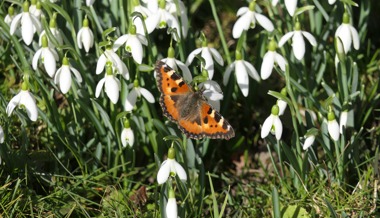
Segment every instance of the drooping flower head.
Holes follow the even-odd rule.
[[[294,55],[298,60],[302,60],[304,56],[306,48],[305,47],[305,42],[303,37],[304,37],[309,41],[312,46],[316,46],[317,44],[315,39],[313,35],[312,36],[309,32],[303,31],[301,29],[301,25],[299,21],[297,21],[294,28],[294,31],[286,33],[280,40],[279,43],[279,47],[282,47],[285,43],[287,41],[291,38],[292,38],[292,48]]]
[[[136,62],[139,64],[143,63],[142,62],[143,54],[143,45],[147,46],[148,42],[144,35],[142,35],[138,33],[136,33],[136,27],[135,25],[131,25],[129,29],[129,34],[125,34],[121,36],[115,41],[113,46],[113,50],[116,50],[124,44],[125,44],[125,50],[129,53],[131,53],[134,60]]]
[[[54,80],[55,83],[58,84],[62,93],[65,94],[70,90],[72,83],[72,79],[71,72],[73,73],[78,83],[82,83],[82,79],[81,75],[78,70],[77,70],[71,66],[70,67],[69,61],[67,57],[64,57],[62,61],[62,65],[57,71]]]
[[[187,180],[187,176],[185,171],[181,165],[175,160],[175,148],[171,147],[168,152],[168,158],[161,165],[157,175],[157,180],[159,184],[163,184],[164,183],[168,180],[169,176],[174,177],[177,175],[182,180]]]
[[[63,38],[62,38],[60,30],[57,28],[56,19],[56,15],[55,13],[49,23],[49,29],[52,34],[58,45],[58,46],[63,45]],[[41,33],[39,40],[39,45],[43,44],[42,43],[42,35],[43,37],[46,33],[46,31],[44,29]],[[51,39],[48,41],[49,47],[55,47]]]
[[[286,61],[283,56],[282,56],[276,52],[277,45],[273,38],[269,44],[267,53],[265,54],[263,58],[263,62],[261,66],[261,72],[260,70],[261,77],[263,80],[268,79],[271,74],[275,63],[277,63],[281,70],[284,71],[286,70]]]
[[[343,44],[344,53],[346,54],[351,50],[351,46],[353,43],[353,47],[357,50],[358,50],[360,46],[359,37],[357,30],[350,24],[350,16],[346,11],[343,15],[343,21],[341,25],[338,28],[335,33],[335,37],[339,37]]]
[[[15,17],[14,12],[14,7],[11,5],[8,9],[8,14],[5,16],[4,21],[8,26],[10,26],[12,21],[14,18]]]
[[[106,66],[106,73],[104,78],[99,81],[96,87],[96,90],[95,94],[96,98],[98,98],[102,89],[104,84],[105,91],[107,95],[113,104],[116,104],[119,98],[119,94],[121,87],[120,81],[117,79],[113,73],[113,69],[112,64],[111,62],[108,62]]]
[[[131,128],[130,129],[130,124],[128,119],[125,119],[124,123],[123,124],[124,127],[121,133],[121,140],[123,147],[126,147],[128,144],[131,148],[133,145],[135,140],[134,138],[134,134]]]
[[[32,65],[34,70],[36,70],[38,65],[38,61],[40,58],[46,71],[51,78],[53,78],[56,71],[56,63],[59,59],[58,55],[54,48],[48,46],[48,39],[46,35],[46,34],[42,36],[41,42],[42,46],[34,55]]]
[[[330,106],[329,111],[327,117],[327,123],[328,131],[330,136],[334,141],[338,141],[339,140],[340,130],[338,122],[336,121],[334,112],[333,112],[331,107]]]
[[[33,40],[33,35],[34,37],[35,32],[40,32],[41,30],[41,24],[40,22],[33,14],[29,13],[29,4],[26,0],[23,4],[23,12],[15,16],[13,20],[12,21],[10,28],[10,33],[12,36],[15,32],[18,26],[21,25],[21,33],[23,40],[25,44],[30,45]]]
[[[77,35],[77,42],[79,49],[82,49],[83,46],[85,50],[88,53],[91,47],[93,47],[94,43],[94,38],[92,30],[89,27],[89,22],[86,16],[84,20],[83,19],[83,24],[82,28],[79,31]]]
[[[115,52],[112,48],[111,46],[107,46],[105,51],[104,52],[99,58],[97,64],[96,70],[96,74],[101,74],[99,73],[103,72],[105,66],[107,62],[112,63],[112,67],[116,72],[120,74],[127,80],[129,80],[130,76],[129,75],[129,71],[125,64]]]
[[[167,204],[165,209],[166,215],[167,218],[178,218],[178,212],[176,200],[175,195],[173,188],[169,188],[168,199]]]
[[[239,38],[244,30],[246,31],[250,28],[255,28],[256,24],[256,20],[263,28],[270,32],[274,31],[274,27],[271,21],[265,16],[257,12],[255,12],[256,5],[256,1],[254,0],[250,2],[249,7],[243,7],[238,10],[237,15],[239,17],[235,24],[234,24],[232,32],[233,36],[235,39]]]
[[[135,80],[134,83],[128,85],[128,89],[131,89],[130,92],[129,92],[124,105],[125,109],[125,111],[132,111],[137,101],[138,100],[136,99],[141,97],[141,95],[150,103],[154,103],[155,101],[154,96],[146,89],[142,87],[140,87],[138,80]]]
[[[173,47],[171,45],[168,50],[168,57],[161,60],[161,61],[165,63],[173,69],[178,72],[178,69],[180,69],[185,80],[185,81],[189,82],[192,81],[192,76],[190,71],[188,67],[184,63],[179,60],[175,59],[175,51]]]
[[[280,141],[283,129],[283,128],[281,120],[279,118],[279,109],[278,105],[274,105],[271,110],[271,115],[264,121],[261,132],[261,138],[264,138],[268,136],[269,132],[270,132],[275,135],[276,139]]]
[[[224,85],[227,85],[231,72],[234,70],[237,82],[239,87],[243,94],[243,96],[247,97],[248,96],[249,88],[249,79],[248,75],[252,78],[259,82],[260,81],[260,77],[253,65],[246,61],[242,60],[242,55],[240,51],[236,50],[236,59],[232,64],[228,66],[224,74],[223,81]]]
[[[32,121],[36,121],[38,116],[38,111],[35,98],[33,96],[29,91],[28,89],[29,89],[27,82],[23,82],[21,91],[15,96],[11,99],[7,106],[6,111],[8,118],[12,113],[16,106],[23,106],[25,109],[30,120]]]

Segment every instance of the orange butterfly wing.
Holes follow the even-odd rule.
[[[157,81],[159,90],[162,94],[160,98],[160,104],[163,110],[165,116],[166,116],[172,121],[177,123],[181,131],[188,137],[198,139],[205,137],[216,139],[229,139],[234,137],[234,131],[231,125],[215,110],[209,105],[200,92],[194,92],[188,84],[184,81],[182,77],[175,73],[175,71],[164,63],[165,62],[158,61],[156,65]]]

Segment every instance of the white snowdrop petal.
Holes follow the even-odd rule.
[[[277,140],[280,140],[281,138],[282,133],[283,129],[282,123],[279,117],[278,116],[274,116],[273,123],[275,130],[275,135]]]
[[[256,18],[258,23],[265,29],[270,32],[272,32],[274,29],[273,23],[265,16],[257,13],[255,13],[255,18]]]
[[[28,14],[24,14],[21,19],[21,32],[23,40],[26,43],[24,44],[30,45],[33,40],[34,32],[33,25],[32,21],[30,17],[30,16],[29,12]]]
[[[190,53],[187,59],[185,64],[188,66],[189,66],[191,62],[192,62],[196,55],[198,55],[202,50],[202,48],[198,48],[196,49]]]
[[[339,139],[339,125],[335,119],[331,121],[328,121],[328,131],[331,137],[334,141],[338,141]]]
[[[350,30],[352,39],[354,48],[357,50],[358,50],[360,46],[359,37],[357,30],[352,26],[351,25],[349,26]]]
[[[268,79],[271,74],[273,69],[274,63],[274,57],[275,53],[271,51],[269,51],[264,55],[263,60],[263,61],[260,72],[262,80]]]
[[[293,36],[294,32],[294,31],[286,33],[284,36],[282,36],[278,44],[279,47],[281,47]]]
[[[74,68],[70,66],[70,69],[73,73],[78,83],[81,83],[82,81],[82,77],[78,70],[77,70]]]
[[[50,50],[48,49],[50,48],[43,48],[42,54],[44,59],[43,63],[46,71],[51,78],[53,78],[56,70],[56,62],[54,56]]]
[[[106,77],[105,86],[105,90],[107,94],[107,95],[110,99],[113,104],[116,104],[119,98],[119,92],[120,92],[118,83],[116,78],[112,75],[107,75]]]
[[[269,133],[271,130],[273,123],[273,116],[272,114],[264,121],[261,131],[261,138],[263,138],[267,137]]]
[[[126,45],[131,47],[132,56],[135,62],[138,62],[136,63],[140,64],[142,63],[143,53],[143,49],[141,44],[137,37],[130,37],[130,39],[128,40]]]
[[[305,44],[301,31],[295,31],[295,32],[292,39],[293,40],[292,44],[293,50],[293,52],[295,56],[298,60],[302,60],[304,56],[305,52]]]
[[[155,101],[154,97],[147,89],[140,87],[140,91],[139,89],[140,92],[146,100],[150,103],[154,103]]]
[[[19,93],[13,97],[8,104],[6,110],[7,115],[10,116],[15,108],[19,103],[21,96],[21,94]]]
[[[277,53],[274,54],[275,61],[283,72],[284,71],[286,70],[286,59],[285,61],[284,57]]]
[[[162,184],[166,182],[170,174],[171,169],[169,168],[171,167],[170,164],[171,164],[169,159],[167,160],[165,160],[161,165],[159,170],[157,174],[157,180],[158,184]]]
[[[128,95],[126,100],[125,103],[125,111],[132,111],[134,107],[134,106],[136,103],[138,93],[137,93],[135,89],[132,89]]]
[[[232,32],[233,36],[235,39],[239,38],[244,30],[248,30],[252,21],[253,16],[253,12],[249,11],[248,12],[239,18],[238,19],[234,25],[233,28]]]
[[[297,0],[285,0],[285,5],[288,12],[291,16],[293,16],[295,12],[297,5]]]
[[[252,64],[246,61],[243,61],[244,64],[247,69],[248,69],[247,72],[249,75],[250,76],[254,79],[259,82],[260,81],[260,77],[258,73]]]
[[[66,66],[64,65],[60,74],[59,78],[60,84],[59,82],[60,89],[63,94],[65,94],[70,90],[72,82],[72,79],[69,66]]]
[[[235,68],[235,73],[238,85],[244,96],[246,97],[248,96],[249,88],[249,81],[247,72],[245,67],[243,61],[239,60],[241,61],[236,61]]]
[[[176,60],[175,61],[176,65],[181,69],[184,79],[189,82],[192,81],[192,77],[191,73],[189,69],[183,62]]]
[[[13,35],[20,23],[22,17],[22,13],[21,13],[17,15],[13,18],[13,19],[10,26],[10,34]]]
[[[130,35],[129,34],[125,34],[121,36],[114,42],[113,46],[113,50],[115,51],[125,43],[129,39]]]
[[[33,97],[29,92],[30,91],[21,91],[23,92],[21,96],[19,104],[24,105],[28,116],[31,121],[36,121],[38,116],[38,111],[37,106]]]
[[[95,94],[96,98],[98,98],[105,82],[105,78],[101,79],[98,83],[96,87],[96,91]]]
[[[35,71],[37,69],[38,61],[40,57],[42,52],[42,48],[38,50],[36,50],[38,51],[34,54],[32,62],[32,66]]]
[[[306,150],[314,143],[315,137],[314,135],[310,135],[312,136],[308,136],[305,141],[303,145],[303,150]]]
[[[99,58],[97,62],[96,73],[96,74],[100,74],[103,71],[107,61],[107,59],[103,53]]]
[[[244,14],[249,11],[249,8],[247,7],[242,7],[238,9],[236,17],[237,15],[238,17]]]
[[[233,62],[233,63],[229,65],[224,73],[223,78],[223,84],[226,85],[227,85],[230,77],[230,75],[233,69],[235,69],[235,62]]]
[[[214,48],[209,48],[210,51],[212,55],[218,64],[222,66],[224,65],[224,61],[220,53]]]
[[[181,180],[187,180],[187,176],[186,173],[184,169],[178,162],[174,161],[173,163],[175,168],[176,173]]]
[[[308,32],[304,31],[302,31],[302,34],[305,36],[312,46],[316,46],[317,44],[316,40],[314,36]]]

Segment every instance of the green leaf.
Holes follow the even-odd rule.
[[[312,216],[303,208],[303,207],[295,205],[290,205],[283,208],[282,209],[282,218],[295,218],[293,217],[302,218],[308,218]]]

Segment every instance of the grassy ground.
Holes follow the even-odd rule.
[[[267,0],[257,1],[255,10],[270,19],[274,26],[274,31],[270,32],[257,23],[238,37],[233,38],[233,28],[238,18],[236,14],[239,8],[248,7],[250,3],[242,1],[184,1],[189,21],[187,36],[176,42],[166,29],[157,29],[146,35],[148,46],[144,46],[141,64],[135,61],[124,45],[116,52],[129,70],[129,81],[112,71],[122,84],[118,101],[114,105],[104,90],[96,98],[96,86],[105,76],[105,70],[96,75],[96,66],[100,56],[119,36],[129,33],[134,1],[95,1],[91,7],[79,1],[38,2],[44,15],[39,19],[59,57],[56,68],[61,67],[63,56],[69,58],[70,64],[80,72],[83,81],[79,83],[75,77],[67,94],[49,76],[41,60],[35,70],[32,64],[33,57],[39,48],[37,32],[28,46],[19,30],[11,34],[11,29],[4,20],[12,4],[15,15],[22,12],[23,1],[8,0],[0,2],[0,125],[3,129],[4,141],[0,146],[0,217],[165,217],[169,193],[174,190],[179,217],[380,217],[378,192],[379,188],[379,69],[380,63],[379,2],[342,0],[331,5],[326,1],[298,0],[298,9],[293,17],[289,15],[284,0],[274,6]],[[228,141],[212,139],[191,140],[182,134],[174,123],[165,118],[158,101],[160,95],[153,72],[155,61],[167,57],[168,46],[173,46],[176,58],[184,63],[193,50],[206,43],[220,52],[224,62],[223,66],[215,63],[215,71],[212,80],[219,84],[223,93],[220,111],[235,129],[235,137]],[[315,37],[317,45],[313,46],[305,39],[306,50],[301,62],[295,57],[291,41],[274,49],[288,61],[285,70],[276,65],[269,79],[257,81],[249,77],[248,96],[244,96],[236,81],[241,72],[232,73],[227,83],[223,84],[223,76],[228,66],[237,59],[236,51],[260,73],[264,56],[272,39],[278,43],[282,36],[293,30],[298,20],[303,30],[309,32]],[[358,31],[360,48],[354,48],[354,43],[346,54],[338,49],[341,39],[334,37],[346,11],[354,28]],[[262,137],[263,122],[273,113],[272,106],[277,105],[280,99],[288,104],[284,114],[279,116],[283,126],[282,134],[279,140],[272,134]],[[184,168],[188,179],[181,180],[180,173],[159,185],[156,177],[162,162],[171,157],[168,153],[168,148],[174,148],[176,161]],[[39,118],[33,122],[25,110],[29,104],[17,108],[7,116],[7,106],[13,97],[26,88],[35,97]],[[154,95],[155,103],[150,103],[143,96],[139,97],[133,110],[125,111],[125,101],[131,93],[130,85],[136,82]],[[88,53],[78,47],[76,36],[86,16],[89,21],[95,43]],[[190,84],[194,86],[208,80],[201,68],[206,60],[198,55],[189,67],[194,79]],[[348,119],[337,141],[330,134],[328,122],[334,118],[341,124],[340,118],[346,111]],[[129,126],[132,130],[135,138],[133,145],[122,146],[121,131]],[[54,17],[63,39],[62,45],[57,41],[49,27]],[[311,134],[316,138],[310,148],[304,150],[305,138]],[[174,0],[173,6],[178,9],[181,4]]]

